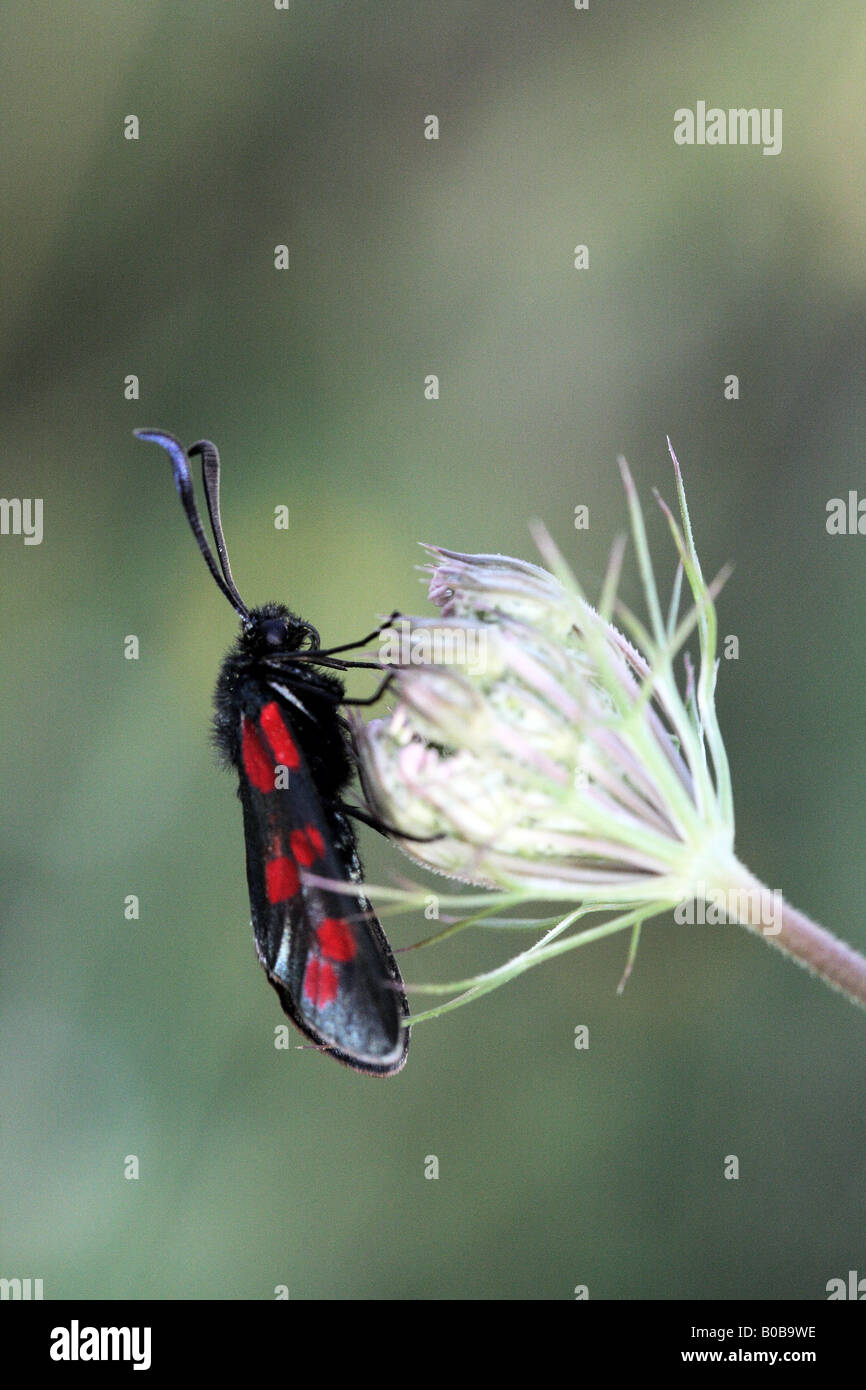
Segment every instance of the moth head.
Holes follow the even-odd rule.
[[[242,624],[242,641],[249,651],[260,656],[275,656],[281,653],[293,653],[303,649],[316,649],[320,644],[318,632],[312,625],[297,617],[281,604],[271,603],[251,610],[248,617]]]

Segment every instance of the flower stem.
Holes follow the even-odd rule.
[[[774,893],[753,876],[743,865],[737,863],[734,883],[738,907],[734,920],[754,931],[831,986],[862,1007],[866,1008],[866,958],[782,899],[778,892]]]

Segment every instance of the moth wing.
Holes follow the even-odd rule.
[[[256,719],[243,718],[240,788],[244,814],[248,883],[257,952],[288,1016],[306,1036],[345,1063],[369,1074],[391,1075],[403,1066],[408,1048],[408,1006],[400,973],[382,928],[363,892],[348,885],[360,874],[351,827],[339,811],[326,812],[304,756],[292,734],[289,713],[273,703],[264,707]],[[307,874],[348,884],[345,889],[330,889],[308,882]],[[279,767],[288,768],[288,785],[280,785]]]

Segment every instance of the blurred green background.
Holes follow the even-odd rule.
[[[295,1298],[570,1298],[579,1283],[595,1298],[824,1298],[827,1279],[866,1269],[865,1016],[742,930],[652,924],[622,999],[623,938],[583,950],[415,1033],[407,1070],[379,1084],[307,1051],[274,1051],[281,1012],[254,956],[234,781],[216,767],[208,742],[211,687],[236,622],[195,551],[163,456],[130,436],[142,424],[217,441],[224,459],[223,512],[236,578],[247,601],[286,600],[335,643],[359,635],[393,607],[426,612],[416,541],[535,557],[527,522],[542,516],[593,593],[627,513],[614,457],[626,453],[649,510],[653,485],[674,500],[666,432],[682,460],[704,572],[736,565],[720,603],[721,633],[738,635],[741,655],[720,670],[720,712],[733,767],[740,858],[807,912],[865,948],[866,540],[826,535],[825,502],[862,485],[866,335],[862,5],[846,0],[823,12],[794,3],[524,4],[522,0],[356,3],[315,0],[114,4],[6,3],[2,71],[2,496],[44,497],[44,543],[2,536],[2,1235],[0,1276],[43,1277],[46,1297],[267,1298],[283,1283]],[[783,108],[783,152],[674,145],[673,111],[696,103]],[[402,961],[408,980],[455,979],[505,958],[505,938],[477,933]],[[408,863],[373,832],[361,832],[369,878],[392,882]],[[661,516],[649,512],[651,542],[666,585],[674,562]],[[422,937],[430,924],[410,915],[385,921],[397,947]],[[590,506],[590,531],[573,530],[576,504]],[[126,894],[141,896],[140,921],[124,920]],[[273,507],[290,506],[290,531],[274,530]],[[740,400],[723,399],[725,374],[740,376]],[[575,244],[590,246],[589,270],[572,268]],[[725,1155],[739,1155],[740,1180],[723,1179]],[[439,142],[424,139],[425,115],[439,115]],[[440,400],[424,400],[427,374],[440,376]],[[590,1051],[572,1046],[579,1023],[590,1026]],[[127,1154],[139,1156],[141,1180],[123,1178]],[[138,662],[122,657],[128,633],[142,643]],[[126,115],[139,116],[139,141],[123,139]],[[127,374],[140,377],[140,400],[123,398]],[[279,243],[290,246],[290,270],[273,268]],[[640,602],[632,556],[624,597]],[[436,1154],[441,1177],[425,1181],[425,1156]]]

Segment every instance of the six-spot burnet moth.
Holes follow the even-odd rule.
[[[339,710],[341,703],[372,703],[374,699],[346,702],[343,682],[329,672],[378,663],[344,661],[339,654],[368,643],[377,633],[341,647],[322,649],[316,629],[277,603],[248,610],[234,584],[223,534],[219,506],[219,455],[213,443],[199,440],[186,452],[174,437],[160,430],[135,430],[137,438],[159,444],[168,454],[185,514],[212,576],[241,619],[241,632],[220,670],[215,693],[215,739],[221,754],[237,771],[243,816],[252,922],[258,955],[288,1017],[315,1045],[356,1070],[375,1076],[391,1076],[404,1066],[409,1043],[408,1006],[400,974],[387,939],[360,886],[362,873],[350,815],[370,819],[341,800],[356,765],[349,725]],[[189,459],[200,455],[205,497],[219,565],[205,535],[196,505]],[[347,885],[327,888],[309,881],[309,874]]]

